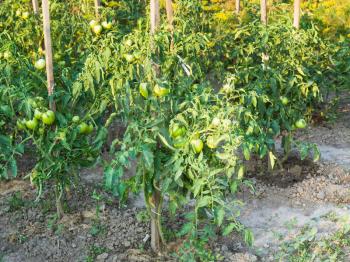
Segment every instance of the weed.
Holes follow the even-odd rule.
[[[87,256],[85,261],[87,262],[91,262],[95,261],[96,257],[101,254],[107,251],[108,251],[108,249],[104,247],[99,246],[92,244],[94,245],[89,246],[88,249],[88,256]]]

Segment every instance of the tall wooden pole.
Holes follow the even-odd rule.
[[[265,25],[267,25],[267,0],[261,0],[261,22]]]
[[[32,0],[33,10],[35,14],[38,14],[39,12],[39,7],[38,0]]]
[[[300,25],[300,5],[301,0],[294,0],[294,17],[293,26],[297,29],[299,29]]]
[[[166,6],[167,18],[169,26],[171,30],[172,32],[173,30],[173,25],[174,17],[174,13],[172,4],[172,0],[166,0]]]
[[[167,17],[169,28],[169,29],[171,32],[171,42],[170,46],[171,50],[173,49],[174,45],[174,12],[172,4],[172,0],[166,0],[166,7]]]
[[[156,188],[154,188],[154,191],[152,195],[151,216],[151,248],[155,253],[159,253],[161,249],[161,242],[160,219],[161,194],[161,192]],[[152,36],[158,28],[160,24],[160,13],[159,0],[150,0],[150,32]],[[157,76],[159,73],[159,68],[154,64],[153,67]],[[152,49],[153,49],[154,42],[151,40],[150,44]]]
[[[240,0],[236,0],[235,3],[235,11],[237,15],[240,13]]]
[[[101,0],[94,0],[95,4],[95,13],[97,20],[99,17],[99,10],[101,6]]]
[[[46,66],[47,78],[47,82],[48,86],[47,86],[49,98],[50,100],[50,109],[54,111],[55,111],[55,103],[52,97],[52,96],[54,92],[54,83],[53,66],[52,45],[51,38],[50,21],[49,4],[49,0],[42,0],[42,5],[44,36],[45,50]]]
[[[153,35],[159,26],[160,22],[160,13],[159,0],[151,0],[150,3],[150,20],[151,29],[150,27],[151,33]]]

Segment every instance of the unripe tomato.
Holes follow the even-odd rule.
[[[29,14],[29,13],[30,12],[26,11],[22,13],[22,18],[26,20],[27,18],[28,20]]]
[[[43,127],[42,127],[40,127],[38,131],[40,135],[41,133],[41,135],[44,134],[45,130]]]
[[[80,117],[76,115],[76,116],[73,117],[72,120],[73,123],[76,123],[80,121]]]
[[[88,129],[88,125],[84,122],[82,123],[78,126],[79,133],[81,134],[85,134],[86,133]]]
[[[212,149],[215,149],[217,146],[217,139],[213,136],[208,136],[207,139],[207,146]]]
[[[38,123],[37,119],[33,118],[32,120],[27,120],[25,123],[26,127],[31,130],[35,130],[37,128],[38,124]]]
[[[305,120],[303,119],[299,119],[295,124],[296,127],[300,129],[302,129],[306,127],[306,125],[307,125]]]
[[[203,149],[203,141],[200,139],[192,139],[191,141],[191,145],[193,149],[196,153],[200,153]]]
[[[128,39],[125,43],[125,45],[129,47],[132,46],[133,43],[132,40]]]
[[[178,124],[174,124],[170,129],[170,133],[171,137],[176,138],[184,135],[186,131],[187,130],[183,127],[182,127]]]
[[[98,35],[102,32],[102,26],[98,24],[94,26],[93,29],[92,29],[95,34]]]
[[[65,140],[66,138],[66,133],[64,131],[60,131],[62,132],[59,132],[58,137],[60,140]]]
[[[35,119],[40,120],[42,117],[42,112],[41,112],[37,109],[35,109],[34,114],[34,118],[37,118]]]
[[[51,125],[55,120],[55,113],[53,111],[49,110],[48,111],[42,114],[42,122],[47,125]]]
[[[216,127],[220,126],[221,122],[222,121],[218,118],[216,117],[212,120],[212,124],[211,122],[212,126]]]
[[[5,51],[3,54],[3,58],[5,59],[9,59],[11,57],[11,53],[9,51]]]
[[[287,105],[289,103],[289,99],[287,97],[281,96],[280,99],[283,105]]]
[[[175,139],[173,144],[175,148],[179,149],[185,147],[187,143],[187,139],[186,139],[182,137],[179,137]]]
[[[149,95],[148,93],[147,84],[148,83],[141,83],[139,87],[139,91],[142,96],[147,99]]]
[[[40,59],[36,61],[34,67],[35,65],[35,68],[39,70],[43,70],[45,68],[46,64],[46,63],[45,59],[41,59],[43,58]]]
[[[92,133],[94,128],[92,124],[90,123],[91,124],[87,125],[86,134],[88,134]]]
[[[162,87],[161,87],[157,84],[156,84],[153,89],[154,94],[158,97],[160,97],[160,98],[165,96],[170,93],[170,90],[166,88]]]
[[[90,28],[93,29],[97,24],[98,26],[98,22],[94,20],[91,20],[89,23]]]
[[[103,21],[102,24],[103,28],[108,30],[112,28],[112,23],[111,22]]]
[[[130,54],[125,54],[124,57],[128,63],[132,63],[134,60],[134,56]]]
[[[16,122],[18,130],[24,130],[25,128],[26,121],[24,120],[17,120],[17,122]]]

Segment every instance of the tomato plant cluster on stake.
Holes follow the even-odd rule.
[[[23,19],[22,26],[27,27],[24,35],[33,37],[29,43],[21,48],[19,52],[10,59],[6,59],[5,68],[0,77],[2,84],[0,92],[9,100],[8,115],[17,110],[14,128],[7,130],[13,133],[13,140],[3,139],[0,135],[0,144],[6,143],[6,147],[9,148],[9,164],[12,174],[15,175],[17,168],[13,156],[22,153],[29,142],[32,149],[31,153],[36,157],[36,165],[27,176],[38,191],[38,200],[44,192],[45,186],[52,187],[56,198],[57,216],[62,217],[64,213],[63,202],[69,194],[71,184],[75,185],[79,182],[78,168],[82,166],[89,166],[97,161],[105,135],[105,129],[101,127],[97,130],[94,115],[98,115],[102,110],[94,108],[100,106],[100,102],[95,102],[91,106],[85,98],[83,111],[88,110],[86,116],[72,115],[72,111],[78,111],[69,91],[64,90],[64,84],[71,84],[64,75],[56,79],[61,90],[55,91],[53,60],[49,5],[49,0],[42,0],[43,18],[43,30],[39,30],[40,16],[33,16],[27,19],[23,18],[24,11],[16,12],[16,19]],[[33,55],[33,66],[27,66],[31,64],[30,59],[18,59],[20,52],[27,52],[37,45],[37,37],[41,40],[43,31],[45,48],[41,49],[41,44],[37,54]],[[46,85],[42,78],[46,67],[47,94],[36,86]],[[21,39],[14,35],[5,40],[15,46]],[[62,60],[56,65],[61,70],[66,64]],[[30,35],[28,29],[32,23],[34,28],[29,29],[35,33]],[[45,58],[36,58],[41,56],[45,53]],[[56,61],[62,57],[55,56]],[[19,145],[13,146],[15,140]],[[59,38],[59,42],[66,39]],[[62,72],[68,72],[64,68]],[[10,14],[9,19],[13,19]],[[20,18],[17,13],[21,14]],[[54,3],[51,7],[55,7]]]
[[[243,179],[244,169],[240,162],[237,152],[241,143],[241,136],[239,131],[238,110],[236,105],[228,103],[212,91],[212,86],[201,80],[202,72],[192,72],[191,67],[179,58],[179,51],[169,52],[172,33],[159,27],[158,1],[151,1],[150,10],[150,26],[151,36],[136,30],[129,35],[114,49],[116,53],[105,63],[109,66],[105,70],[109,72],[111,95],[114,99],[117,114],[125,120],[127,128],[122,140],[117,139],[112,145],[118,144],[120,148],[111,164],[105,169],[105,185],[124,201],[130,192],[143,191],[146,206],[151,218],[151,245],[153,250],[158,253],[166,250],[166,240],[163,234],[163,205],[168,205],[172,215],[178,210],[184,208],[192,201],[196,204],[186,216],[186,222],[178,235],[188,241],[202,238],[208,240],[218,227],[225,236],[235,230],[244,233],[247,243],[252,241],[251,233],[242,226],[237,219],[239,201],[232,199]],[[137,169],[135,176],[125,178],[123,170],[136,161]],[[128,60],[121,55],[138,49],[142,49],[139,59]],[[203,51],[195,37],[188,45],[198,53]],[[186,27],[183,23],[179,33]],[[174,47],[179,44],[174,41]],[[184,5],[189,3],[183,0]]]

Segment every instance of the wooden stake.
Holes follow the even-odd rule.
[[[150,27],[151,34],[154,34],[158,27],[159,27],[160,21],[160,13],[159,0],[151,0],[150,3],[150,20],[151,29]]]
[[[52,45],[51,38],[50,21],[49,4],[49,0],[42,0],[43,23],[44,33],[45,52],[46,62],[47,82],[48,86],[47,86],[49,98],[50,100],[50,109],[54,111],[55,111],[55,103],[53,99],[52,100],[52,96],[54,92],[54,83],[53,66]]]
[[[267,0],[261,0],[261,22],[265,25],[267,25]]]
[[[301,0],[294,0],[294,17],[293,26],[297,29],[299,29],[300,25],[300,5]]]
[[[174,13],[172,4],[172,0],[166,0],[166,7],[167,17],[169,28],[169,29],[171,32],[171,42],[170,46],[171,50],[173,49],[174,45]]]
[[[38,0],[32,0],[33,10],[35,14],[38,14],[39,10],[39,7]]]
[[[235,3],[235,11],[237,15],[240,13],[240,0],[236,0]]]
[[[97,20],[99,17],[99,9],[101,6],[101,0],[94,0],[95,4],[95,13]]]
[[[169,26],[171,30],[172,32],[173,30],[173,25],[174,17],[174,13],[172,4],[172,0],[166,0],[166,6],[167,18]]]

